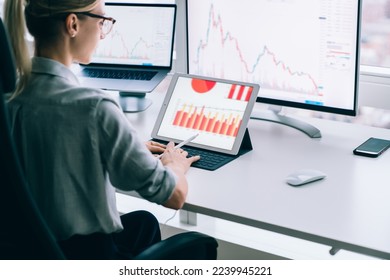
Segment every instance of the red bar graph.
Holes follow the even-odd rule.
[[[204,106],[200,108],[199,107],[183,105],[183,108],[175,113],[175,116],[173,121],[173,125],[181,127],[223,135],[227,136],[231,136],[235,137],[237,134],[242,121],[242,119],[239,114],[230,113],[226,114],[221,112],[205,112],[205,108]]]
[[[251,96],[253,89],[252,87],[248,86],[239,85],[233,84],[231,87],[231,88],[228,95],[228,99],[244,101],[248,102]]]

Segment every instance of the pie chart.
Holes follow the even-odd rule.
[[[205,93],[209,91],[215,86],[216,82],[207,80],[193,78],[191,83],[192,85],[193,90],[198,93]]]

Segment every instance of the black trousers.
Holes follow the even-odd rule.
[[[136,211],[122,215],[121,219],[124,230],[120,232],[110,234],[96,233],[88,235],[75,235],[70,238],[59,243],[67,259],[83,260],[112,259],[130,259],[148,247],[162,240],[158,221],[152,214],[146,211]]]

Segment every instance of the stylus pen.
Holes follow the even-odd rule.
[[[174,147],[174,149],[176,149],[180,148],[185,145],[189,143],[195,139],[199,134],[196,134],[187,139],[181,142]],[[159,155],[158,154],[157,158],[161,158],[163,154],[163,153]]]

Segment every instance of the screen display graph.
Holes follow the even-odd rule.
[[[247,108],[253,92],[253,87],[248,85],[231,83],[188,77],[180,77],[176,83],[157,133],[160,136],[179,139],[185,139],[195,134],[200,134],[193,142],[199,144],[228,150],[232,149],[243,120],[244,115]]]
[[[105,63],[129,65],[139,65],[160,66],[165,67],[170,66],[173,47],[173,36],[175,21],[175,7],[166,5],[149,5],[135,4],[123,5],[111,3],[105,6],[107,16],[112,17],[117,20],[112,30],[104,39],[100,41],[92,59],[93,63]]]
[[[257,83],[261,86],[258,101],[272,104],[283,105],[355,115],[358,73],[360,0],[244,0],[240,1],[230,0],[187,0],[188,73]]]
[[[240,111],[235,114],[231,112],[226,115],[226,114],[219,109],[201,107],[201,108],[194,107],[191,105],[187,111],[186,104],[184,104],[183,109],[176,112],[174,120],[172,125],[190,129],[209,132],[211,133],[235,137],[237,133],[243,117],[240,117]]]

